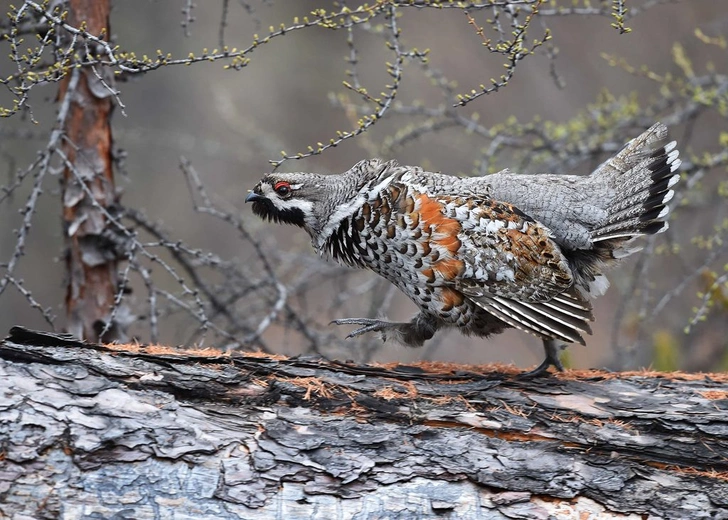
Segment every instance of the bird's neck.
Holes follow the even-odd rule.
[[[361,238],[356,228],[353,224],[353,216],[359,212],[365,203],[372,202],[378,198],[398,176],[399,170],[394,163],[377,163],[365,171],[358,171],[354,169],[340,176],[341,186],[357,186],[356,191],[334,190],[337,196],[333,202],[330,214],[320,230],[316,232],[309,230],[314,248],[320,255],[327,256],[346,264],[356,266],[363,266],[357,246],[361,243]]]

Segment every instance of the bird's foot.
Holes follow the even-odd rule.
[[[361,318],[345,318],[333,320],[330,324],[341,325],[362,325],[360,328],[356,329],[347,335],[346,339],[353,338],[369,332],[384,332],[389,329],[398,327],[400,324],[375,319]]]
[[[550,339],[543,341],[544,349],[546,356],[544,360],[539,366],[532,370],[523,373],[518,376],[519,379],[530,379],[546,375],[550,375],[548,369],[553,366],[558,372],[563,372],[564,368],[559,356],[559,352],[566,348],[566,344]]]

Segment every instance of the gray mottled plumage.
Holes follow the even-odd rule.
[[[662,232],[668,227],[665,221],[680,162],[674,142],[661,146],[668,132],[659,122],[588,176],[553,175],[518,175],[505,171],[479,178],[460,178],[375,159],[360,162],[344,174],[327,176],[308,173],[277,173],[265,175],[246,200],[254,202],[254,213],[274,221],[298,225],[309,233],[315,251],[352,266],[371,269],[393,283],[417,304],[421,311],[409,322],[397,323],[359,318],[336,320],[337,324],[361,325],[350,336],[376,331],[410,346],[420,346],[441,327],[456,326],[465,334],[488,336],[513,326],[543,339],[547,357],[535,373],[541,373],[551,365],[561,368],[557,355],[559,341],[584,343],[583,333],[590,334],[591,297],[602,294],[608,286],[604,271],[623,257],[640,249],[631,244],[637,236]]]

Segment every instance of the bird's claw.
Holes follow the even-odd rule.
[[[530,379],[541,376],[550,375],[548,369],[552,366],[559,372],[563,372],[564,368],[559,356],[559,352],[567,346],[554,340],[545,340],[544,344],[546,356],[542,363],[534,369],[518,375],[518,379]]]
[[[390,323],[379,320],[364,318],[344,318],[342,319],[337,319],[330,322],[330,324],[341,325],[361,325],[363,326],[349,333],[346,337],[347,340],[361,335],[368,332],[381,331],[385,329]]]
[[[534,369],[522,373],[517,376],[518,379],[524,380],[531,379],[543,376],[548,376],[551,374],[547,371],[551,366],[555,367],[558,372],[563,372],[563,366],[559,360],[557,364],[546,358],[539,366]]]

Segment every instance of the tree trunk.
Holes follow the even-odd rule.
[[[67,330],[79,338],[96,341],[105,329],[104,340],[112,340],[122,337],[121,330],[110,316],[117,290],[117,254],[110,237],[108,216],[117,200],[113,174],[110,116],[112,111],[113,79],[103,68],[80,67],[68,74],[60,84],[58,99],[60,106],[69,105],[63,131],[65,138],[63,142],[64,166],[62,189],[64,235],[66,243],[67,288],[66,292]],[[68,0],[70,23],[77,27],[83,24],[88,32],[101,38],[109,36],[110,0]],[[104,51],[88,40],[85,53],[98,54]]]
[[[179,351],[162,347],[98,345],[15,327],[0,347],[0,517],[19,518],[431,518],[728,518],[728,376],[679,374],[575,372],[529,381],[518,380],[513,369],[424,363],[414,366],[355,365],[315,359],[249,354],[226,355],[213,350]]]

